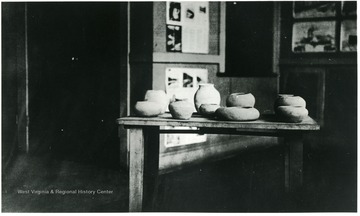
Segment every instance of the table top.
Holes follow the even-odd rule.
[[[254,121],[228,121],[206,118],[194,113],[190,120],[181,120],[172,118],[171,113],[166,113],[156,117],[138,117],[132,116],[124,117],[117,119],[117,123],[121,125],[130,126],[165,126],[188,127],[211,128],[225,128],[248,129],[273,130],[319,130],[320,128],[319,124],[314,120],[310,117],[305,118],[302,122],[298,123],[292,123],[282,122],[277,119],[274,115],[261,115],[260,118]]]

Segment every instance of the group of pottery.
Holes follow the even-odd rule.
[[[254,107],[255,103],[255,97],[250,93],[233,93],[228,96],[226,100],[226,107],[221,107],[220,104],[221,97],[219,92],[215,88],[213,84],[199,84],[199,88],[194,96],[194,102],[196,111],[203,116],[216,118],[224,120],[237,121],[248,121],[258,119],[260,115],[259,111]],[[174,98],[170,99],[164,91],[160,90],[148,90],[145,95],[144,101],[138,101],[135,105],[135,111],[136,115],[146,117],[153,117],[164,113],[168,107],[173,118],[186,120],[191,118],[194,110],[193,104],[186,99],[178,99]],[[308,115],[308,111],[306,108],[306,103],[304,99],[298,96],[290,95],[279,95],[275,102],[274,107],[275,113],[278,119],[288,122],[300,122]]]
[[[308,115],[308,111],[306,108],[306,101],[302,98],[303,97],[286,94],[282,94],[278,95],[278,97],[275,101],[274,106],[274,110],[276,115],[278,119],[286,122],[290,122],[297,123],[303,121]]]

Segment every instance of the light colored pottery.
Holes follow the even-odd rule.
[[[162,104],[156,103],[158,102],[144,101],[138,101],[135,105],[135,112],[137,116],[150,117],[158,116],[158,115],[162,113],[162,108],[163,110]]]
[[[244,93],[240,92],[242,93],[233,93],[228,96],[226,102],[226,106],[229,107],[248,107],[246,108],[254,107],[255,103],[255,97],[250,93]]]
[[[199,112],[199,109],[202,104],[211,104],[220,105],[221,98],[219,93],[214,86],[214,84],[199,84],[199,87],[194,96],[194,102],[196,110]]]
[[[294,96],[293,94],[278,94],[278,95],[274,103],[274,111],[276,111],[276,109],[279,105],[279,101],[283,99],[282,98]]]
[[[167,95],[163,90],[148,90],[145,95],[144,100],[147,101],[156,102],[162,105],[162,113],[166,113],[165,112],[169,104],[170,100],[170,99]]]
[[[173,118],[177,119],[181,119],[185,120],[190,119],[193,113],[193,107],[192,103],[188,102],[188,100],[184,99],[178,99],[174,102],[170,103],[169,108],[169,110]]]
[[[281,120],[288,122],[293,122],[295,123],[303,121],[308,115],[308,111],[305,107],[297,106],[278,106],[275,111],[278,118]]]
[[[215,115],[215,111],[219,108],[220,108],[220,105],[214,104],[202,104],[199,108],[199,112],[201,115],[210,117]]]
[[[293,106],[306,107],[306,102],[302,97],[298,96],[284,95],[280,95],[282,96],[278,96],[278,98],[276,100],[274,105],[276,110],[276,107],[281,106]]]
[[[220,119],[235,121],[247,121],[254,120],[258,119],[260,115],[259,111],[255,108],[251,108],[233,107],[221,107],[216,110],[216,116]]]

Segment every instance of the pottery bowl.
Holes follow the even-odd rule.
[[[163,107],[163,105],[156,102],[146,101],[138,101],[135,105],[135,112],[137,116],[150,117],[158,116],[158,115],[162,113]]]
[[[250,93],[244,93],[240,92],[242,93],[233,93],[229,95],[226,101],[226,106],[229,107],[245,107],[249,108],[250,107],[254,107],[255,103],[255,97]]]
[[[221,119],[235,121],[247,121],[254,120],[258,119],[260,115],[259,111],[255,108],[251,107],[252,108],[233,107],[220,107],[222,108],[218,108],[215,113],[218,118]]]
[[[275,111],[277,116],[279,117],[279,119],[287,122],[291,122],[295,123],[303,121],[308,115],[308,110],[305,108],[301,106],[278,106]]]
[[[147,90],[144,99],[145,101],[156,102],[162,104],[162,113],[166,113],[165,112],[170,102],[170,99],[165,92],[166,91],[160,90]]]
[[[193,105],[189,102],[185,100],[180,100],[170,103],[169,108],[169,110],[173,118],[185,120],[190,119],[193,113],[194,109]]]
[[[306,102],[302,97],[298,96],[281,96],[277,98],[274,105],[275,107],[275,108],[279,106],[289,106],[306,107]]]
[[[202,104],[199,108],[199,113],[204,116],[214,116],[215,114],[215,112],[219,107],[220,109],[220,105],[214,104]]]

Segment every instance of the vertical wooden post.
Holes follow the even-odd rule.
[[[157,180],[159,165],[159,127],[141,127],[137,128],[131,128],[129,134],[130,145],[129,178],[129,212],[139,212],[152,209],[153,200],[156,190]]]
[[[138,212],[142,211],[143,193],[143,185],[144,163],[144,132],[142,128],[131,128],[129,132],[130,148],[130,153],[129,158],[130,156],[129,167],[129,212]]]
[[[289,135],[284,138],[285,143],[285,188],[287,192],[294,192],[299,189],[302,185],[303,181],[303,145],[302,138],[301,134],[293,133],[293,135],[289,136]]]

